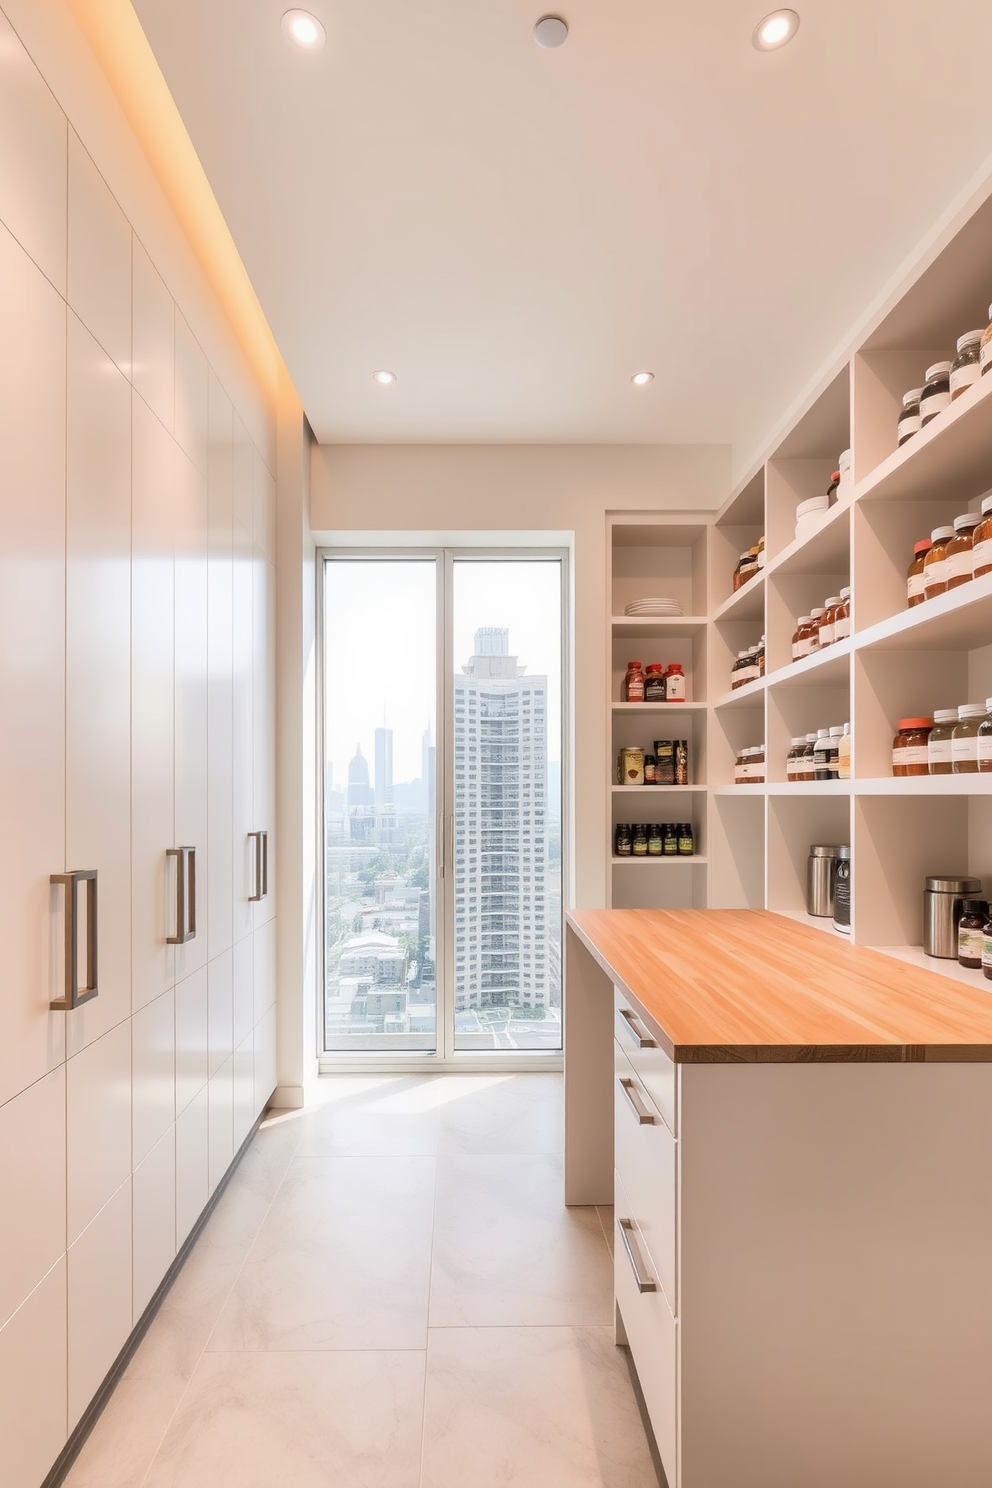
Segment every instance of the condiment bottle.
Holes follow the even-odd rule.
[[[805,633],[811,622],[811,617],[808,615],[797,618],[797,628],[792,639],[792,660],[798,660],[809,654],[808,637]]]
[[[635,824],[632,829],[632,856],[637,857],[643,857],[648,855],[648,841],[646,828],[645,824]]]
[[[932,546],[931,538],[925,538],[916,543],[913,550],[914,556],[907,572],[907,593],[908,607],[913,607],[925,601],[926,597],[924,585],[925,559]]]
[[[665,823],[663,830],[663,854],[666,856],[673,856],[678,854],[678,833],[677,824],[673,823]]]
[[[928,739],[928,773],[932,775],[949,775],[953,773],[952,752],[952,741],[954,729],[958,720],[958,709],[950,709],[935,710],[933,727]]]
[[[840,591],[840,605],[837,610],[834,623],[835,641],[840,641],[849,638],[851,634],[851,586],[843,586]]]
[[[989,916],[989,906],[986,901],[975,899],[963,899],[960,904],[961,916],[958,922],[958,961],[961,966],[971,970],[981,970],[983,965],[984,929]]]
[[[666,697],[665,677],[662,665],[658,663],[648,664],[645,673],[643,691],[643,701],[655,703],[664,701]]]
[[[827,612],[825,606],[819,606],[811,609],[809,632],[809,654],[813,654],[820,649],[820,626]]]
[[[954,729],[952,739],[952,765],[954,774],[971,773],[978,773],[978,735],[980,726],[988,717],[987,706],[980,704],[965,704],[958,708],[958,722]]]
[[[806,743],[805,736],[799,736],[791,740],[791,746],[787,756],[787,781],[792,782],[801,779],[801,763]]]
[[[921,429],[925,427],[950,405],[950,384],[949,380],[951,365],[950,361],[940,361],[927,369],[925,383],[920,400]]]
[[[926,599],[931,599],[946,591],[946,545],[955,536],[953,526],[941,526],[931,532],[931,547],[925,556],[924,569],[924,590]]]
[[[734,571],[732,587],[734,592],[738,591],[744,582],[743,575],[743,568],[750,555],[746,552],[741,554],[736,567]]]
[[[899,720],[898,732],[893,741],[892,774],[897,777],[926,776],[929,772],[928,740],[934,721],[930,718],[919,717]]]
[[[954,519],[954,537],[948,541],[945,551],[945,578],[947,591],[971,582],[973,575],[973,533],[981,522],[981,514],[965,513]]]
[[[992,697],[986,700],[987,717],[981,724],[978,731],[978,767],[980,773],[992,773]]]
[[[852,739],[850,722],[845,722],[841,737],[838,743],[838,778],[842,780],[851,780],[851,772]]]
[[[957,355],[951,366],[949,379],[950,395],[952,402],[979,381],[981,375],[980,346],[984,332],[979,328],[963,334],[956,342]]]
[[[801,763],[801,773],[799,778],[804,781],[815,781],[815,752],[818,735],[814,732],[806,735],[806,745]]]
[[[983,499],[981,506],[982,519],[980,524],[975,530],[973,536],[973,577],[978,578],[992,571],[992,493]]]
[[[663,852],[663,836],[660,824],[653,824],[648,826],[648,856],[660,856]]]
[[[652,754],[646,753],[644,757],[644,785],[651,786],[657,785],[658,781],[657,772],[657,762],[656,757]]]
[[[980,346],[980,366],[983,377],[992,364],[992,304],[989,308],[989,319],[990,323],[982,335]]]
[[[741,587],[749,581],[757,571],[758,567],[757,558],[757,545],[741,556],[740,575],[740,583]]]
[[[670,663],[665,674],[665,697],[668,702],[686,701],[686,681],[681,663]]]
[[[615,834],[614,851],[616,857],[628,857],[632,855],[632,836],[629,824],[622,823],[617,826]]]
[[[691,823],[683,823],[678,825],[678,853],[682,856],[694,856],[694,837]]]
[[[627,670],[624,682],[624,699],[628,702],[643,702],[645,684],[641,661],[628,661]]]
[[[844,726],[832,726],[829,731],[829,747],[828,758],[829,778],[836,780],[840,778],[839,767],[839,746],[844,733]]]
[[[814,747],[814,780],[819,781],[825,781],[830,779],[830,741],[828,729],[820,729],[817,733],[816,743]]]
[[[920,407],[921,387],[907,391],[904,395],[902,407],[897,422],[897,447],[901,446],[919,432],[921,425]]]
[[[838,612],[842,606],[842,598],[838,595],[827,598],[825,608],[826,612],[821,621],[819,632],[819,642],[820,648],[833,644],[836,639],[836,623]]]

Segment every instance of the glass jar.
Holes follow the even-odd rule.
[[[647,665],[645,673],[643,687],[643,701],[653,703],[663,702],[666,697],[666,692],[664,672],[662,665],[657,663]]]
[[[683,673],[682,665],[677,663],[669,663],[665,675],[665,700],[669,702],[680,702],[686,700],[686,679]]]
[[[961,916],[958,922],[958,961],[961,966],[971,970],[981,970],[984,945],[984,929],[989,916],[989,906],[986,901],[975,899],[962,899],[960,906]]]
[[[766,780],[765,763],[765,745],[752,747],[752,771],[751,784],[764,784]]]
[[[815,749],[818,735],[814,732],[806,735],[806,743],[801,762],[801,771],[798,778],[807,782],[815,781]]]
[[[829,731],[829,747],[828,758],[829,778],[835,780],[840,779],[839,766],[839,746],[844,733],[844,726],[832,726]]]
[[[931,538],[921,540],[914,545],[913,554],[913,559],[907,571],[907,593],[908,607],[913,607],[925,601],[926,597],[924,585],[925,559],[932,546]]]
[[[662,829],[660,824],[653,824],[648,826],[648,856],[661,856],[663,852],[663,836]]]
[[[826,612],[821,621],[819,632],[819,641],[820,649],[834,643],[836,639],[836,622],[843,603],[841,597],[838,595],[827,598],[825,608]]]
[[[740,573],[740,587],[747,583],[757,572],[757,547],[755,546],[741,556]]]
[[[693,856],[695,851],[694,844],[694,836],[691,823],[680,823],[678,827],[678,852],[680,856]]]
[[[811,617],[808,615],[797,618],[797,627],[792,639],[792,660],[799,660],[808,654],[808,648],[806,631],[811,622]]]
[[[837,610],[834,623],[835,641],[839,641],[850,638],[851,632],[851,586],[843,586],[840,591],[840,604]]]
[[[626,702],[643,702],[645,683],[641,661],[629,661],[623,685],[623,697]]]
[[[744,783],[744,771],[746,750],[738,750],[735,760],[734,769],[734,784],[737,785]]]
[[[933,727],[930,734],[928,744],[928,773],[932,775],[949,775],[953,773],[952,752],[952,741],[954,729],[958,720],[958,709],[950,709],[935,710]]]
[[[950,405],[950,361],[942,361],[932,365],[926,370],[925,384],[921,393],[920,404],[921,428],[925,428],[929,423]]]
[[[965,513],[954,519],[954,537],[948,541],[945,551],[945,575],[946,587],[948,591],[971,582],[973,575],[973,536],[975,529],[981,524],[981,515],[976,513]]]
[[[842,780],[851,780],[852,739],[850,722],[845,722],[840,740],[838,744],[838,778]]]
[[[981,376],[985,374],[992,365],[992,304],[989,308],[989,325],[983,333],[980,344],[980,360]]]
[[[678,831],[677,824],[673,823],[665,823],[663,829],[663,856],[675,856],[678,852]]]
[[[757,657],[759,679],[764,677],[766,669],[766,638],[763,634],[759,643]]]
[[[632,856],[637,857],[646,857],[648,853],[648,843],[647,832],[645,824],[635,824],[632,828]]]
[[[897,423],[897,447],[901,446],[919,432],[921,426],[920,403],[922,388],[915,388],[906,392],[903,397],[902,406]]]
[[[981,724],[978,731],[978,767],[980,773],[992,773],[992,697],[986,700],[987,717]]]
[[[814,779],[819,782],[830,780],[830,741],[828,729],[819,729],[817,733],[816,742],[814,748]]]
[[[806,743],[805,736],[799,736],[790,740],[790,749],[787,755],[786,768],[788,782],[795,782],[801,778],[801,765]]]
[[[641,748],[634,746],[623,746],[618,759],[618,784],[633,787],[639,787],[644,785],[644,752]]]
[[[741,651],[734,662],[731,671],[731,690],[735,690],[745,685],[748,679],[745,674],[745,670],[748,664],[748,655],[747,651]]]
[[[946,545],[955,536],[953,526],[943,526],[931,531],[931,548],[925,556],[924,569],[924,593],[927,600],[946,592]]]
[[[979,381],[981,375],[980,346],[984,332],[981,328],[963,334],[956,342],[957,356],[951,365],[949,378],[950,396],[952,402]]]
[[[958,722],[954,729],[952,739],[952,765],[954,774],[965,774],[978,773],[978,736],[980,725],[988,719],[988,710],[984,704],[965,704],[958,708]]]
[[[733,592],[737,592],[743,584],[743,567],[749,556],[747,552],[740,554],[738,562],[734,570],[732,584]]]
[[[992,495],[987,495],[983,500],[981,506],[982,520],[973,535],[973,577],[978,578],[992,571]]]
[[[930,718],[911,718],[898,721],[898,732],[893,741],[892,774],[897,777],[924,776],[929,773],[928,741],[934,720]]]
[[[630,857],[632,853],[632,838],[631,827],[627,824],[623,823],[616,826],[614,842],[614,856],[619,857]]]

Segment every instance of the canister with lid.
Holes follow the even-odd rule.
[[[963,900],[979,896],[982,891],[982,879],[966,876],[928,876],[926,880],[924,904],[923,949],[928,956],[956,961],[958,953],[958,928]]]
[[[949,380],[951,402],[959,397],[971,386],[978,382],[981,374],[980,355],[980,344],[984,333],[981,328],[964,333],[956,342],[957,354],[951,366]]]
[[[852,907],[852,876],[853,866],[849,848],[842,848],[838,859],[834,893],[836,898],[832,924],[834,929],[840,933],[849,935],[851,931]]]
[[[973,575],[973,536],[975,529],[981,524],[981,515],[976,513],[964,513],[954,519],[954,537],[948,541],[945,551],[945,575],[946,589],[950,590],[971,582]]]
[[[948,542],[954,538],[955,533],[952,525],[935,528],[931,534],[931,546],[924,558],[924,593],[927,600],[946,592],[946,549]]]
[[[992,494],[985,496],[981,505],[982,520],[973,535],[973,577],[978,578],[992,571]]]
[[[988,719],[988,710],[984,704],[965,704],[958,708],[958,722],[954,729],[952,737],[952,765],[954,774],[965,774],[978,773],[979,727]]]
[[[952,750],[952,742],[954,730],[958,721],[958,708],[934,710],[934,725],[928,738],[928,773],[932,775],[949,775],[953,773]]]
[[[792,639],[792,660],[802,660],[810,651],[809,636],[809,628],[812,624],[810,615],[799,616],[797,623],[797,627]]]
[[[901,719],[898,724],[898,731],[893,741],[892,760],[892,774],[896,777],[925,776],[929,773],[928,742],[934,719],[926,717]]]
[[[643,702],[645,684],[641,661],[628,661],[623,690],[625,702]]]
[[[920,403],[922,388],[916,388],[908,391],[903,395],[902,406],[897,423],[897,447],[902,445],[920,431],[921,426]]]
[[[942,361],[931,365],[927,370],[920,400],[921,429],[925,427],[950,405],[950,380],[951,361]]]
[[[825,606],[816,606],[811,611],[810,618],[809,655],[820,650],[820,627],[827,612]]]
[[[820,918],[828,918],[834,916],[837,866],[842,854],[849,854],[849,848],[841,845],[812,844],[807,861],[806,908],[809,915]]]
[[[647,666],[644,677],[643,694],[643,701],[656,703],[666,700],[664,672],[661,663],[652,663]]]
[[[670,663],[666,669],[665,678],[665,700],[669,702],[678,702],[686,700],[686,680],[681,663]]]
[[[645,757],[644,750],[635,746],[626,746],[621,749],[618,764],[618,783],[627,786],[644,786],[644,763]]]

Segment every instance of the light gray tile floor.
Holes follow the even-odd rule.
[[[341,1076],[321,1083],[319,1104],[304,1113],[276,1113],[263,1125],[65,1482],[71,1488],[422,1488],[656,1488],[657,1480],[624,1355],[612,1342],[612,1210],[566,1209],[562,1201],[562,1084],[559,1075]]]

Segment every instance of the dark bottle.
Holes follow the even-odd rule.
[[[678,849],[679,855],[688,856],[694,855],[694,842],[693,831],[691,823],[684,823],[679,825],[678,832]]]
[[[984,934],[985,926],[989,916],[989,907],[987,901],[975,899],[964,899],[961,903],[961,917],[958,924],[958,961],[961,966],[971,970],[981,970],[983,966]]]
[[[674,740],[674,783],[679,786],[689,785],[688,746],[688,742],[684,740]]]
[[[653,824],[648,826],[648,852],[649,856],[660,856],[663,852],[663,838],[662,829],[659,824]]]
[[[648,842],[645,824],[635,824],[632,829],[632,856],[637,857],[648,856]]]
[[[616,827],[614,845],[615,857],[628,857],[632,855],[632,838],[631,829],[628,824],[621,824]]]
[[[679,846],[678,828],[676,824],[672,823],[664,823],[663,848],[663,854],[666,856],[678,854]]]

